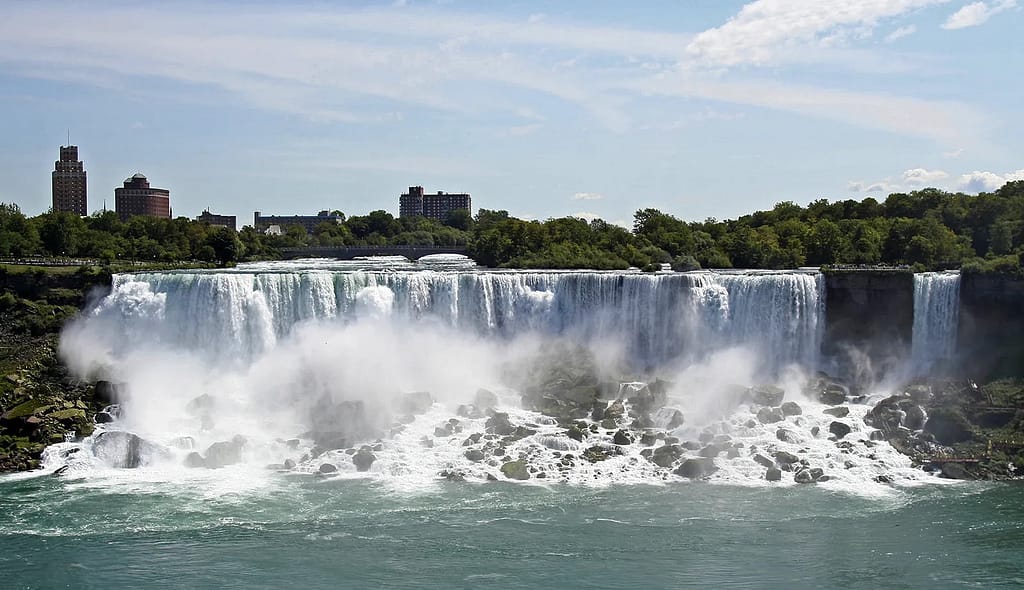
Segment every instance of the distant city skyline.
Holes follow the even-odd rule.
[[[7,4],[0,25],[0,105],[6,117],[0,139],[0,201],[17,203],[30,216],[50,208],[54,151],[68,140],[88,169],[88,212],[99,211],[127,175],[140,170],[175,192],[174,214],[193,218],[204,210],[251,220],[252,211],[311,215],[326,208],[357,216],[380,208],[398,216],[397,196],[417,184],[473,195],[473,208],[504,209],[523,219],[573,215],[630,225],[634,210],[651,206],[688,220],[733,218],[787,199],[804,205],[815,199],[876,198],[929,186],[975,193],[1024,177],[1024,132],[1019,110],[1024,87],[1012,68],[1024,58],[1022,7],[1017,0],[930,0],[654,1],[635,6],[611,1],[493,4],[409,0],[383,3],[91,3],[88,10],[64,2]]]

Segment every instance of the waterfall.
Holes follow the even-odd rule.
[[[938,367],[938,363],[950,361],[954,356],[956,346],[959,302],[960,274],[952,272],[915,273],[914,280],[914,314],[912,338],[912,356],[913,368],[920,376],[934,372]]]
[[[649,365],[698,359],[724,348],[746,345],[758,353],[765,370],[777,370],[789,363],[815,368],[821,343],[824,311],[824,284],[820,274],[811,272],[711,272],[647,274],[636,272],[547,272],[416,270],[329,270],[314,268],[262,271],[244,267],[227,271],[185,271],[115,275],[112,293],[93,310],[88,321],[110,320],[119,334],[110,346],[124,350],[154,341],[177,349],[200,350],[215,360],[243,362],[271,350],[302,322],[352,322],[365,315],[386,313],[393,321],[432,323],[483,337],[509,338],[528,333],[569,336],[586,342],[622,345],[634,360]]]

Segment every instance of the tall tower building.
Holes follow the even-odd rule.
[[[88,216],[87,205],[87,179],[83,164],[78,158],[78,146],[60,146],[60,159],[55,162],[55,169],[52,173],[52,210],[73,212],[81,216]]]

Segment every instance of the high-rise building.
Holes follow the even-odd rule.
[[[124,187],[115,189],[115,208],[119,217],[123,220],[136,215],[146,215],[168,219],[172,216],[169,201],[169,190],[151,187],[149,182],[143,174],[138,173],[124,181]]]
[[[442,221],[444,220],[449,212],[458,209],[465,209],[471,212],[471,196],[466,193],[446,193],[439,191],[435,194],[424,194],[423,187],[419,186],[409,187],[408,193],[400,195],[399,212],[401,217],[421,216]]]
[[[87,176],[83,163],[78,158],[78,146],[60,146],[60,159],[55,162],[55,169],[52,173],[52,210],[72,212],[82,216],[88,215],[87,206]]]

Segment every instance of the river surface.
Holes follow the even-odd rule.
[[[132,480],[59,479],[50,476],[0,480],[0,563],[4,588],[642,588],[711,587],[742,588],[1018,588],[1024,585],[1024,488],[1019,484],[925,485],[867,497],[835,493],[813,486],[778,488],[679,483],[660,486],[615,486],[599,489],[564,486],[440,483],[433,489],[412,494],[397,492],[373,480],[326,480],[275,474],[231,490],[232,473],[224,472],[220,485],[180,485]]]

